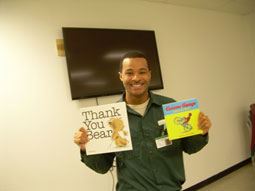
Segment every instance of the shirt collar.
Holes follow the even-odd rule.
[[[159,101],[161,100],[156,99],[156,95],[150,91],[149,92],[150,100],[149,104],[155,104],[160,106],[163,104]],[[122,95],[122,97],[117,101],[119,102],[123,102],[124,101],[125,103],[125,91]]]

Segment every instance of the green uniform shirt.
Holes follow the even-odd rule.
[[[87,155],[81,152],[82,161],[90,168],[99,173],[106,173],[112,166],[114,158],[115,156],[116,158],[118,182],[116,188],[117,191],[177,191],[181,190],[181,187],[185,180],[184,166],[183,161],[183,151],[190,154],[197,152],[207,144],[208,140],[208,135],[204,136],[200,135],[193,136],[186,138],[174,140],[171,145],[158,149],[156,148],[155,138],[160,137],[164,127],[158,125],[158,121],[164,119],[162,104],[174,102],[173,99],[151,93],[150,91],[150,100],[144,115],[142,116],[127,106],[128,117],[133,149],[132,151],[127,151],[87,156]],[[124,95],[123,98],[119,101],[124,101]]]

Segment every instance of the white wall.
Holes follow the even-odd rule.
[[[80,161],[78,148],[74,145],[72,140],[74,133],[79,127],[79,107],[96,105],[95,99],[89,99],[77,101],[71,101],[65,58],[57,56],[56,52],[55,39],[62,38],[61,27],[87,27],[141,29],[155,30],[162,70],[165,89],[156,92],[172,97],[178,100],[194,97],[198,97],[201,109],[211,117],[213,123],[213,127],[210,133],[210,143],[203,151],[191,156],[185,155],[185,161],[187,181],[183,187],[189,187],[248,158],[250,137],[245,126],[249,104],[254,101],[255,91],[254,65],[255,60],[251,53],[255,51],[253,38],[251,17],[168,5],[143,2],[132,0],[127,1],[107,0],[82,0],[78,1],[60,0],[41,1],[37,0],[1,0],[0,5],[0,86],[1,90],[0,99],[0,154],[0,191],[31,191],[60,190],[65,191],[76,190],[111,190],[112,181],[111,174],[99,175],[85,167]],[[99,97],[99,104],[114,102],[120,96]]]

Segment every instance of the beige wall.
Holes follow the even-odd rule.
[[[255,71],[255,13],[252,14],[248,16],[251,18],[252,25],[251,23],[252,30],[251,28],[251,36],[253,40],[252,43],[252,48],[253,64],[253,71]],[[253,94],[253,103],[255,103],[255,75],[253,75],[254,79],[253,88],[254,93]]]
[[[56,55],[55,39],[62,38],[61,27],[93,27],[155,30],[157,41],[165,89],[155,92],[172,97],[178,100],[197,97],[201,108],[205,112],[212,118],[213,126],[210,135],[210,143],[203,151],[191,156],[185,155],[185,161],[187,181],[183,187],[188,187],[216,174],[249,157],[249,143],[250,139],[246,126],[248,107],[250,103],[254,101],[255,91],[254,64],[255,60],[250,51],[255,51],[250,17],[224,13],[131,0],[127,1],[107,0],[82,0],[78,1],[58,0],[41,1],[23,0],[1,0],[0,5],[0,82],[1,92],[0,97],[1,115],[0,126],[0,190],[21,191],[48,191],[93,190],[111,190],[112,180],[110,173],[103,175],[99,175],[90,170],[80,162],[79,149],[73,144],[72,139],[74,133],[79,126],[79,108],[97,104],[94,98],[77,101],[71,101],[65,58]],[[99,97],[99,104],[114,102],[119,96]]]
[[[252,16],[252,31],[251,29],[252,33],[252,37],[253,39],[252,47],[253,63],[253,71],[255,71],[255,13],[254,13],[250,16]],[[253,103],[255,103],[255,75],[253,75],[254,79],[253,88],[254,91],[253,96]]]

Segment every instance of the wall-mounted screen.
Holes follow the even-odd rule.
[[[161,74],[159,59],[155,35],[154,31],[146,30],[135,30],[113,29],[83,28],[76,28],[64,27],[63,30],[64,44],[65,48],[68,72],[72,98],[73,100],[78,99],[117,94],[123,93],[124,89],[122,83],[119,79],[119,71],[120,61],[124,54],[130,51],[139,51],[145,54],[148,58],[152,74],[150,89],[163,89],[163,84]]]

